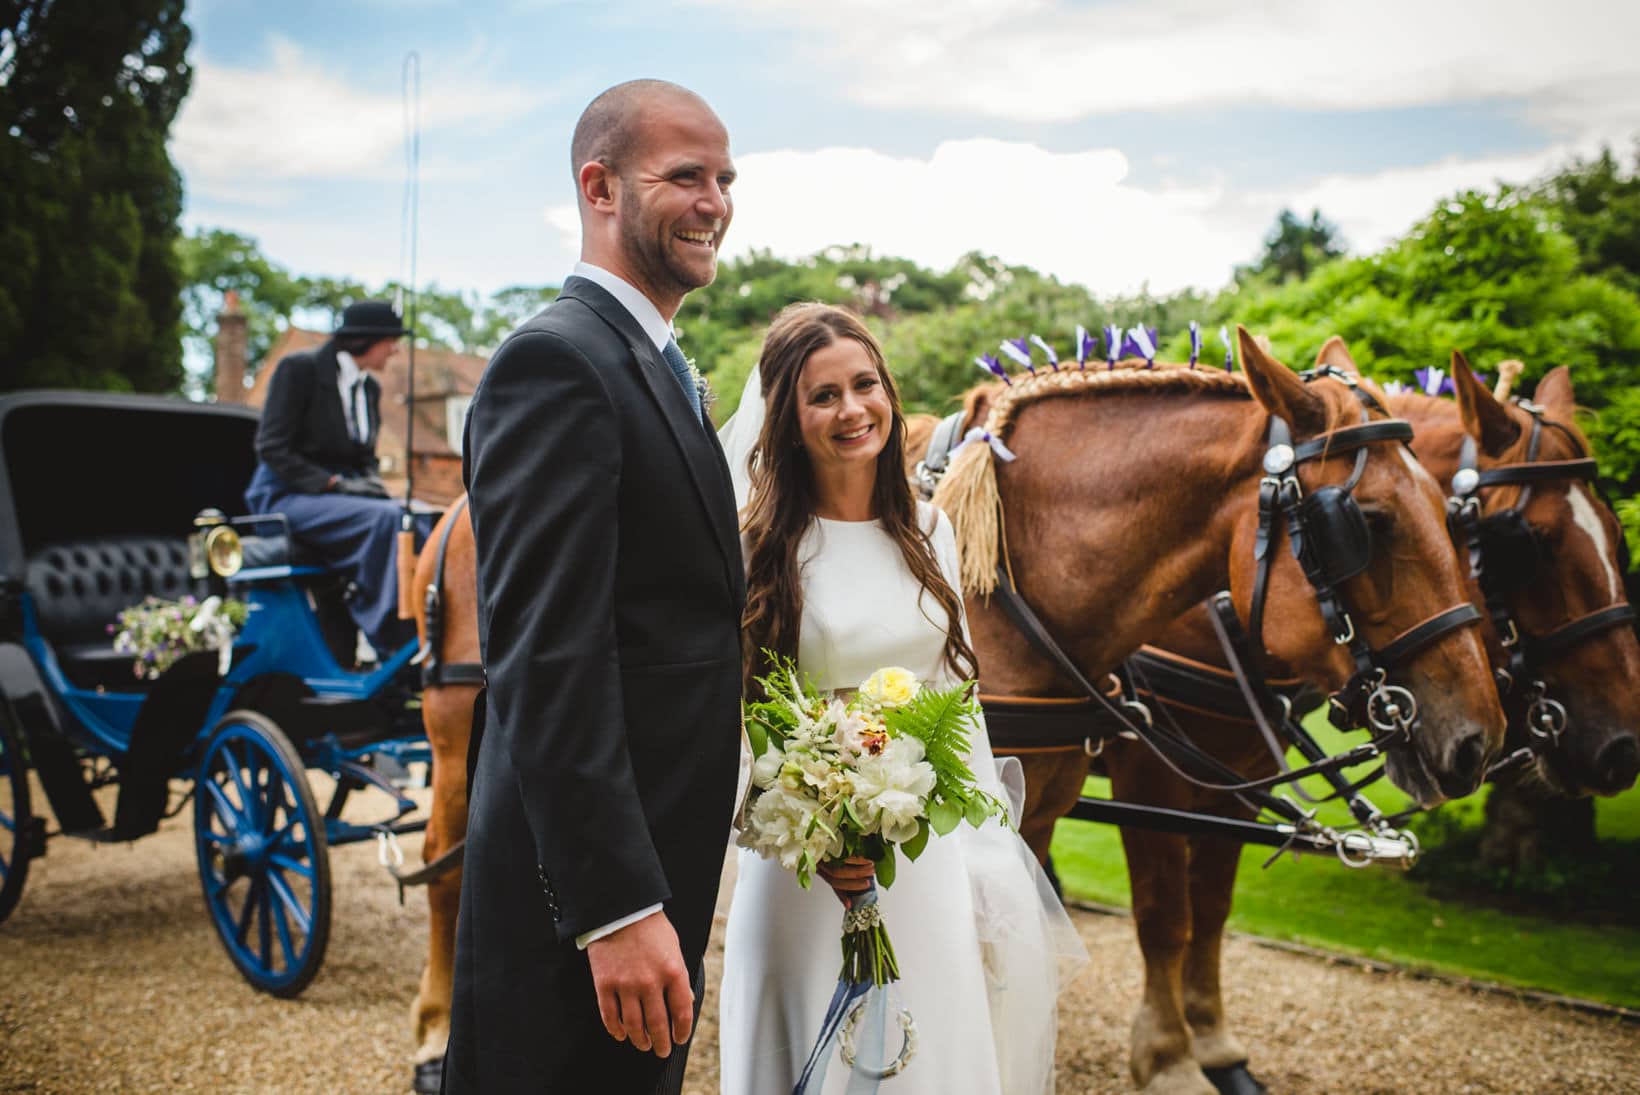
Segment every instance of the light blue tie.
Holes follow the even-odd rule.
[[[662,355],[686,395],[696,418],[700,418],[702,412],[700,394],[686,359],[675,341],[670,339],[662,350]]]

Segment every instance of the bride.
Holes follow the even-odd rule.
[[[747,594],[743,644],[748,689],[765,670],[761,650],[793,657],[820,690],[851,690],[879,666],[903,666],[934,687],[947,687],[977,675],[959,598],[954,533],[943,513],[913,499],[904,472],[905,427],[895,388],[875,338],[854,315],[827,305],[798,303],[776,316],[736,415],[721,431],[742,512]],[[932,839],[915,863],[902,858],[892,888],[879,887],[879,902],[898,955],[902,978],[891,991],[916,1020],[918,1048],[904,1072],[884,1082],[884,1094],[1030,1095],[1052,1091],[1057,986],[1083,954],[1073,929],[1022,840],[996,820]],[[793,873],[743,850],[728,923],[720,1008],[721,1079],[723,1095],[791,1093],[825,1014],[839,972],[841,907],[830,892],[800,889]],[[1000,774],[982,726],[974,734],[969,764],[985,789],[1018,807],[1022,792],[1015,761]],[[870,861],[850,860],[821,871],[841,897],[868,885]],[[824,1091],[843,1092],[851,1072],[833,1060]],[[889,1031],[886,1057],[899,1051],[898,1028]]]

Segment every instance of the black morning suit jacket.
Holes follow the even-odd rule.
[[[512,334],[493,357],[471,403],[463,452],[477,552],[481,644],[488,683],[471,787],[445,1092],[646,1092],[678,1090],[685,1050],[666,1063],[613,1040],[602,1026],[588,963],[574,937],[661,902],[697,984],[713,915],[738,776],[741,620],[744,584],[731,482],[722,450],[635,318],[599,286],[572,276],[553,305]]]
[[[289,354],[279,361],[269,385],[256,438],[257,457],[292,491],[300,493],[324,493],[331,474],[360,476],[378,473],[378,462],[374,452],[380,421],[380,385],[373,377],[365,376],[365,389],[369,426],[364,443],[351,439],[338,388],[339,368],[334,341],[328,341],[316,350]]]

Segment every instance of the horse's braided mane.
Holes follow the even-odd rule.
[[[1213,369],[1199,370],[1180,365],[1160,364],[1152,368],[1135,358],[1111,368],[1040,370],[1000,388],[992,401],[984,430],[1005,442],[1020,409],[1045,399],[1127,393],[1221,394],[1250,400],[1251,396],[1243,376]],[[993,456],[987,444],[968,444],[955,458],[936,491],[934,502],[952,521],[958,543],[963,593],[989,594],[997,587],[996,569],[1000,550],[1000,507]]]

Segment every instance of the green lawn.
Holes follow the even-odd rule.
[[[1250,846],[1243,852],[1231,929],[1396,963],[1640,1008],[1640,928],[1571,923],[1436,898],[1398,871],[1381,868],[1353,871],[1326,857],[1285,858],[1261,870],[1272,849]],[[1067,821],[1059,826],[1053,845],[1054,862],[1068,894],[1127,908],[1130,898],[1122,848],[1114,827]],[[1640,789],[1597,804],[1597,826],[1602,839],[1640,840]],[[1403,808],[1406,799],[1381,780],[1368,794],[1387,813]],[[1330,749],[1348,741],[1314,718],[1309,725]],[[1443,808],[1478,817],[1480,796]],[[1089,794],[1109,796],[1108,781],[1089,780]],[[1347,811],[1337,807],[1322,814],[1332,823],[1348,822]]]

